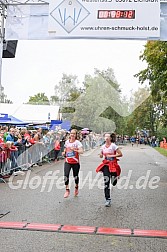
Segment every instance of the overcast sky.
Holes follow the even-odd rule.
[[[119,40],[57,40],[33,41],[35,40],[23,41],[19,40],[16,52],[16,57],[13,59],[2,59],[2,85],[5,89],[5,93],[11,101],[22,103],[28,101],[29,97],[43,91],[49,97],[54,94],[54,87],[61,79],[63,73],[77,75],[81,83],[85,74],[93,74],[95,68],[102,70],[106,69],[110,67],[114,70],[115,76],[122,89],[123,94],[128,95],[132,89],[136,91],[139,86],[138,81],[133,75],[146,67],[146,63],[139,60],[139,56],[144,49],[145,41]]]

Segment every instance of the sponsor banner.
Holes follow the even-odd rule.
[[[105,37],[114,38],[137,38],[160,37],[160,0],[62,0],[51,0],[49,4],[49,33],[55,33],[56,36],[62,36],[69,37],[67,36],[78,37],[90,37],[92,38],[97,37],[101,38]]]
[[[49,11],[49,4],[44,5],[30,5],[22,6],[24,5],[12,6],[8,6],[7,13],[7,18],[5,24],[5,40],[38,40],[57,39],[62,38],[66,39],[71,38],[79,38],[76,36],[72,36],[72,32],[68,33],[56,22],[59,27],[64,35],[63,36],[54,32],[48,33]],[[160,3],[160,10],[159,14],[160,20],[160,37],[152,37],[150,36],[146,38],[144,37],[130,37],[125,30],[125,38],[115,36],[115,37],[110,36],[110,34],[106,32],[106,34],[104,37],[94,36],[95,39],[101,38],[108,39],[141,39],[151,39],[167,41],[167,3]],[[85,38],[92,38],[84,34]],[[133,20],[126,20],[131,22]],[[102,13],[98,15],[104,15]],[[75,32],[75,29],[72,31]]]

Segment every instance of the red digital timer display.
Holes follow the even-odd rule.
[[[98,19],[135,19],[135,10],[98,10]]]

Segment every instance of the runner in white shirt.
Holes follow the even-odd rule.
[[[110,188],[110,180],[112,184],[114,187],[117,183],[118,171],[118,167],[120,171],[120,169],[119,165],[117,163],[117,157],[122,157],[122,153],[118,147],[115,143],[116,139],[116,136],[113,132],[112,134],[106,133],[105,136],[105,143],[101,148],[101,152],[100,157],[102,158],[104,157],[103,163],[98,166],[96,170],[96,172],[102,171],[103,173],[105,186],[104,191],[106,202],[105,201],[105,206],[108,207],[111,205]]]
[[[70,133],[70,138],[65,143],[65,149],[63,153],[62,154],[66,156],[64,166],[64,174],[66,190],[64,196],[64,198],[66,198],[70,195],[69,182],[69,176],[71,168],[72,168],[75,181],[75,190],[74,195],[77,196],[78,194],[78,188],[79,180],[79,176],[78,176],[80,168],[79,155],[83,153],[82,143],[81,142],[77,140],[77,130],[73,129]]]

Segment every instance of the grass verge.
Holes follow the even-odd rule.
[[[158,147],[153,148],[155,149],[161,154],[167,157],[167,149],[162,148]]]

